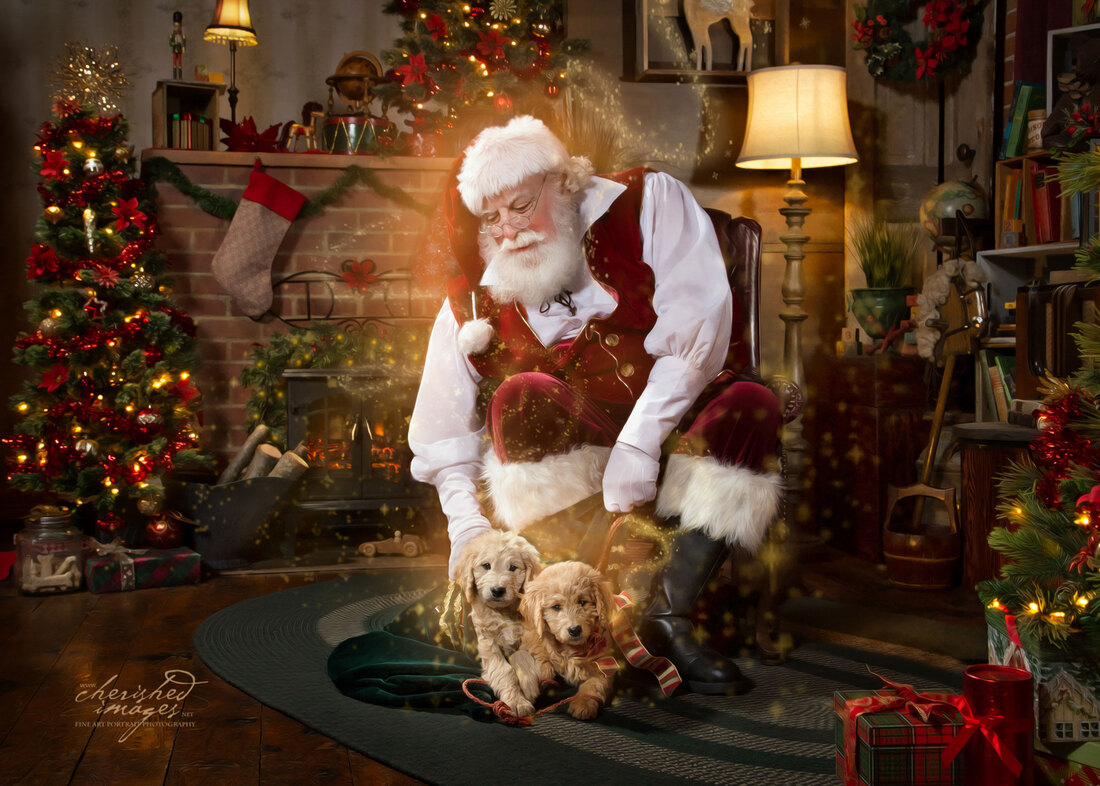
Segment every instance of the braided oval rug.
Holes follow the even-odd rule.
[[[890,654],[834,644],[806,644],[796,647],[782,666],[766,666],[749,657],[736,660],[754,687],[747,693],[733,698],[685,694],[663,700],[658,692],[623,692],[593,721],[577,721],[562,710],[540,716],[531,726],[519,727],[477,720],[459,711],[400,709],[370,704],[346,696],[328,679],[327,658],[341,641],[382,628],[442,581],[442,572],[436,568],[370,575],[356,574],[244,601],[210,616],[195,633],[195,646],[201,658],[217,675],[263,703],[365,755],[428,783],[482,785],[495,782],[553,785],[576,782],[608,784],[732,784],[750,786],[835,784],[833,692],[842,689],[872,689],[881,685],[868,668],[892,680],[914,685],[919,690],[959,690],[962,675]]]

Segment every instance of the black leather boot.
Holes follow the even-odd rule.
[[[700,639],[690,618],[701,593],[729,553],[729,547],[723,542],[714,540],[699,531],[677,531],[672,541],[668,561],[654,581],[653,594],[637,629],[640,640],[651,653],[667,657],[676,666],[687,688],[694,692],[705,694],[731,694],[743,692],[750,686],[733,661],[710,648]]]

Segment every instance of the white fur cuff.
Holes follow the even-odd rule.
[[[501,463],[492,449],[487,453],[482,473],[495,512],[494,519],[508,528],[517,531],[545,517],[562,510],[602,490],[602,478],[611,448],[583,445],[564,454],[551,454],[536,462],[513,462]]]
[[[674,453],[669,459],[657,498],[657,514],[662,517],[679,516],[682,529],[699,530],[715,540],[724,539],[730,546],[739,544],[751,553],[755,553],[763,541],[766,532],[778,514],[782,481],[777,473],[760,473],[740,466],[724,465],[711,457],[693,457]]]

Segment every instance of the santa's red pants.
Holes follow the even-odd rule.
[[[617,405],[596,400],[550,374],[538,372],[523,372],[509,377],[499,386],[490,399],[487,414],[487,426],[496,455],[501,463],[538,461],[549,455],[562,454],[581,444],[612,447],[630,412],[633,404]],[[754,470],[763,470],[774,457],[781,417],[777,397],[764,386],[750,381],[734,381],[724,386],[711,386],[700,399],[706,404],[688,414],[680,424],[680,435],[673,452],[712,457],[726,465],[739,465]]]

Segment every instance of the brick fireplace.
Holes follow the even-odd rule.
[[[159,247],[166,253],[175,285],[172,296],[180,308],[194,317],[202,366],[195,378],[204,398],[203,447],[225,461],[244,441],[246,434],[245,404],[251,392],[237,382],[241,370],[250,363],[253,346],[289,329],[283,320],[304,326],[306,316],[333,316],[381,320],[395,329],[427,329],[444,297],[443,289],[426,283],[419,255],[433,223],[418,211],[383,196],[359,183],[315,217],[294,220],[271,267],[273,282],[318,271],[336,282],[318,299],[315,286],[308,302],[304,287],[288,283],[274,289],[273,315],[254,320],[238,312],[211,273],[211,262],[231,222],[210,216],[172,185],[158,181],[160,238]],[[267,173],[311,198],[333,185],[349,164],[372,169],[384,186],[400,188],[419,203],[435,205],[451,163],[450,159],[283,153],[240,153],[147,149],[142,160],[161,155],[173,161],[195,185],[238,201],[257,157]],[[337,275],[347,260],[358,262],[372,260],[383,284],[360,295],[341,283]]]

